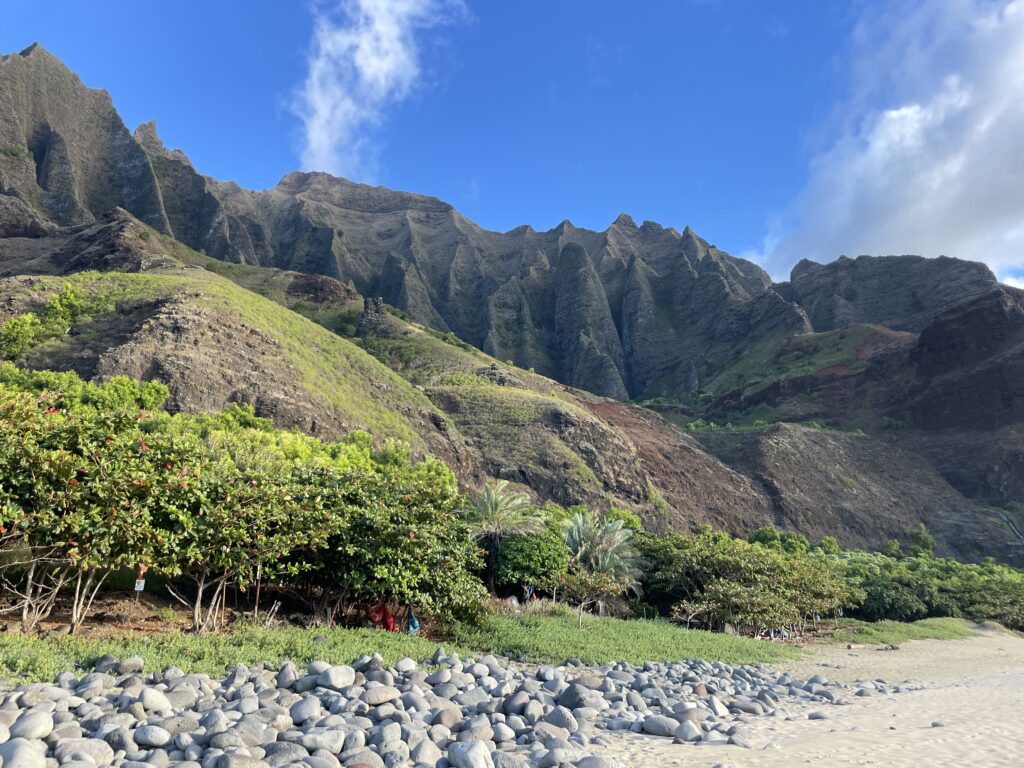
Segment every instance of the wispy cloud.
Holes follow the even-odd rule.
[[[308,73],[293,102],[293,110],[303,123],[301,158],[303,169],[320,170],[366,181],[372,180],[376,171],[379,147],[374,140],[374,129],[385,119],[387,108],[406,99],[423,77],[423,33],[444,24],[465,18],[469,14],[461,0],[334,0],[314,4],[314,26],[308,59]]]
[[[987,262],[997,274],[1007,276],[1024,262],[1024,0],[904,0],[858,21],[851,40],[851,92],[838,108],[829,144],[811,160],[806,188],[773,230],[763,255],[770,272],[781,277],[796,260],[806,257],[825,262],[843,254],[915,253],[933,257],[942,254]]]
[[[785,40],[789,35],[790,30],[786,24],[776,17],[772,17],[766,29],[767,34],[772,38],[778,40]]]
[[[587,61],[587,74],[586,81],[588,86],[594,88],[601,88],[613,86],[622,67],[626,52],[626,46],[621,43],[609,45],[599,38],[591,36],[586,39]]]

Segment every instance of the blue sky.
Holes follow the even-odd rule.
[[[759,260],[780,278],[800,256],[829,261],[842,253],[941,253],[986,261],[1007,280],[1024,278],[1024,0],[799,0],[702,0],[631,3],[557,0],[333,0],[319,3],[260,0],[149,2],[5,0],[0,49],[9,53],[37,40],[77,71],[87,85],[108,89],[129,127],[154,118],[166,144],[183,149],[202,172],[252,188],[270,187],[298,166],[441,197],[484,226],[502,231],[524,223],[547,229],[566,217],[582,227],[604,228],[621,212],[681,228],[687,224],[724,249]]]

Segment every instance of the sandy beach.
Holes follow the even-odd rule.
[[[728,765],[737,768],[769,768],[807,764],[840,768],[846,766],[890,766],[894,768],[930,768],[934,766],[1024,766],[1024,639],[1006,633],[986,633],[970,639],[951,641],[917,641],[904,644],[897,650],[880,650],[875,646],[828,646],[817,648],[811,657],[787,666],[788,671],[800,676],[823,675],[841,681],[881,679],[892,685],[906,682],[906,692],[866,697],[844,697],[850,705],[827,708],[828,720],[807,720],[807,713],[821,707],[788,708],[791,719],[769,717],[753,718],[742,728],[754,749],[728,746],[673,744],[671,740],[620,732],[607,734],[612,744],[604,751],[630,767]]]

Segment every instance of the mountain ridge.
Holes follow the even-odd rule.
[[[125,373],[170,384],[174,408],[202,410],[242,401],[281,424],[329,435],[358,426],[408,440],[451,463],[467,488],[497,476],[530,488],[540,500],[633,507],[652,530],[689,530],[705,522],[742,534],[769,523],[817,534],[834,529],[845,543],[878,547],[922,521],[937,532],[940,552],[1023,561],[1024,553],[987,506],[1024,504],[1024,488],[1013,476],[1024,463],[1024,393],[1020,389],[1018,334],[1024,332],[1015,292],[998,284],[986,266],[961,260],[895,256],[798,263],[787,282],[775,283],[761,267],[722,251],[687,227],[681,231],[621,214],[602,232],[576,227],[567,219],[546,232],[524,225],[505,232],[487,231],[438,198],[363,185],[319,173],[290,172],[269,190],[251,191],[200,174],[182,151],[166,149],[152,122],[128,132],[105,92],[90,90],[54,56],[37,46],[0,60],[0,320],[37,306],[33,274],[138,292],[150,284],[174,285],[154,300],[121,299],[62,339],[48,339],[19,358],[19,364],[78,370],[93,378]],[[335,342],[293,316],[296,312],[342,337]],[[639,399],[664,415],[628,404]]]

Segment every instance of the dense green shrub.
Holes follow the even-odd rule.
[[[200,461],[196,448],[170,436],[150,435],[139,430],[144,414],[138,411],[81,411],[68,413],[59,409],[50,397],[0,390],[0,498],[2,525],[10,545],[25,548],[30,557],[24,575],[23,621],[30,625],[43,618],[52,606],[53,592],[66,583],[73,584],[72,627],[77,629],[108,573],[119,568],[132,567],[158,559],[164,533],[169,533],[168,518],[182,503],[183,492]]]
[[[757,538],[770,540],[768,546],[733,538],[727,534],[704,528],[697,536],[642,537],[641,552],[648,562],[647,579],[653,601],[663,606],[669,604],[674,618],[687,624],[719,629],[728,624],[753,632],[779,627],[788,627],[793,631],[802,631],[805,624],[819,616],[827,616],[858,602],[861,596],[860,591],[843,580],[839,571],[823,554],[807,552],[803,542],[797,541],[791,552],[783,548],[782,541],[763,534]]]
[[[324,546],[306,555],[312,565],[307,578],[321,591],[321,607],[329,621],[346,602],[393,603],[415,606],[445,620],[472,617],[478,610],[485,590],[473,574],[480,566],[479,551],[458,513],[460,502],[455,476],[440,460],[429,458],[414,464],[406,447],[393,444],[380,451],[372,451],[367,442],[348,444],[354,452],[338,459],[349,465],[327,483],[321,482],[316,486],[340,522]]]
[[[560,524],[556,522],[549,522],[541,533],[534,535],[517,535],[506,538],[499,547],[497,572],[498,583],[507,587],[527,585],[548,588],[560,577],[565,574],[569,566],[569,550],[565,545]]]
[[[758,529],[747,539],[750,543],[759,544],[771,549],[794,555],[801,555],[807,552],[811,546],[809,540],[801,534],[790,531],[780,531],[772,527],[767,526]]]
[[[812,545],[801,535],[762,527],[745,542],[706,529],[696,536],[641,537],[641,552],[649,564],[644,582],[648,600],[664,611],[672,610],[678,618],[712,626],[727,622],[752,628],[763,623],[800,628],[810,617],[843,614],[868,621],[913,621],[933,617],[960,617],[975,620],[993,619],[1013,628],[1024,628],[1024,572],[989,560],[974,565],[932,556],[935,540],[923,525],[906,533],[912,543],[908,555],[895,540],[881,552],[842,550],[832,536]]]
[[[10,318],[0,326],[0,355],[9,360],[15,360],[26,351],[31,348],[40,332],[41,324],[38,318],[32,314],[22,314]]]
[[[23,621],[30,627],[46,617],[60,591],[73,590],[72,628],[79,626],[107,574],[119,568],[148,568],[191,584],[186,590],[172,582],[172,593],[191,606],[196,630],[217,628],[229,585],[244,588],[258,580],[294,583],[299,573],[320,592],[357,606],[375,602],[404,602],[445,618],[472,615],[483,589],[472,574],[478,566],[478,551],[457,512],[460,502],[455,476],[436,458],[413,462],[407,446],[391,443],[375,449],[369,436],[358,432],[337,443],[326,443],[294,431],[277,430],[246,407],[234,406],[217,415],[189,416],[147,411],[167,397],[164,387],[118,379],[99,385],[85,384],[73,375],[21,371],[8,364],[0,367],[0,543],[6,552],[5,585],[23,608]]]
[[[894,557],[884,554],[853,550],[840,553],[834,560],[842,567],[845,580],[865,591],[865,600],[850,613],[855,617],[870,620],[912,620],[928,617],[961,617],[979,621],[987,619],[998,621],[1011,628],[1024,629],[1024,572],[995,562],[989,559],[977,564],[967,564],[946,558],[935,558],[926,553],[908,556]]]
[[[15,360],[39,342],[67,333],[78,318],[86,309],[86,301],[80,291],[72,285],[66,284],[60,293],[54,294],[40,310],[21,314],[11,317],[0,326],[0,356],[9,360]]]
[[[0,362],[0,384],[12,390],[37,394],[47,393],[47,400],[60,411],[77,412],[83,410],[103,411],[136,410],[155,410],[165,402],[169,393],[164,385],[156,381],[140,382],[124,376],[116,376],[101,383],[87,383],[73,372],[60,372],[22,369],[9,362]],[[239,410],[240,406],[229,406],[228,413]]]

